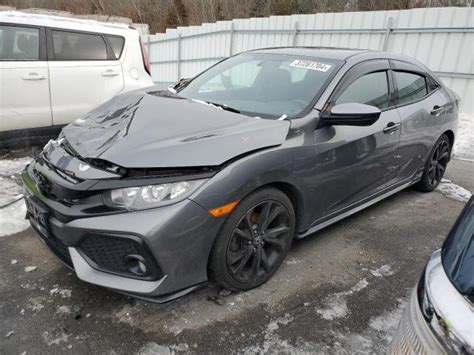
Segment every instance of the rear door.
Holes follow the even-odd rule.
[[[44,28],[32,26],[2,23],[0,27],[0,131],[41,127],[52,125],[52,120],[48,79],[48,69],[46,57],[45,32]]]
[[[347,73],[333,94],[324,111],[328,112],[335,105],[343,103],[360,103],[378,107],[382,111],[378,120],[370,126],[328,125],[316,129],[315,136],[318,154],[316,162],[319,171],[314,178],[314,200],[316,204],[315,209],[317,213],[316,218],[329,217],[331,213],[348,208],[381,192],[386,188],[388,179],[395,169],[400,130],[400,122],[398,113],[393,103],[393,92],[388,60],[371,60],[357,65]]]
[[[413,177],[416,173],[421,174],[424,168],[424,164],[439,134],[440,128],[443,124],[450,106],[450,99],[441,93],[437,82],[418,67],[409,63],[391,60],[396,94],[395,98],[402,125],[398,157],[399,170],[396,179],[405,179]]]
[[[52,107],[54,124],[67,124],[80,117],[95,107],[106,101],[123,90],[124,85],[122,67],[119,58],[120,54],[116,54],[104,35],[97,33],[82,32],[59,29],[48,29],[48,50]]]

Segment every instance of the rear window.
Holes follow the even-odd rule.
[[[54,56],[54,60],[108,60],[107,47],[105,42],[101,35],[62,31],[57,31],[53,30],[52,35]]]
[[[427,87],[425,77],[421,75],[413,73],[405,72],[396,72],[395,70],[394,74],[397,84],[398,88],[397,93],[398,104],[404,104],[421,99],[422,98],[427,95]]]
[[[8,26],[0,25],[0,60],[39,60],[39,29],[35,28],[12,26]]]
[[[106,35],[107,39],[107,40],[113,51],[115,59],[119,59],[121,55],[124,46],[124,42],[125,42],[124,38],[120,36],[110,35]]]

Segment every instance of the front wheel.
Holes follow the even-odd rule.
[[[212,250],[209,263],[210,276],[220,285],[230,290],[238,291],[252,289],[265,283],[276,271],[283,261],[291,245],[295,231],[295,216],[292,204],[288,197],[278,189],[272,188],[264,188],[251,194],[241,201],[224,223],[217,237]]]
[[[437,187],[441,180],[444,175],[449,160],[451,148],[451,144],[449,139],[445,133],[438,139],[426,163],[424,171],[421,180],[415,186],[418,190],[424,192],[428,192],[432,191]]]

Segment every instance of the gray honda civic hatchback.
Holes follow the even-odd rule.
[[[58,139],[49,142],[22,174],[23,187],[30,223],[44,244],[83,280],[133,296],[158,302],[166,302],[205,285],[209,279],[230,290],[247,290],[265,283],[281,265],[294,239],[305,237],[327,226],[411,185],[424,192],[432,191],[440,181],[447,166],[455,139],[458,113],[458,98],[425,66],[407,57],[383,52],[292,47],[255,50],[225,59],[193,78],[182,80],[172,87],[151,87],[117,96],[63,129]]]

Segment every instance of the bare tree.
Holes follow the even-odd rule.
[[[41,8],[66,11],[76,14],[93,14],[128,17],[134,22],[142,22],[148,24],[152,32],[162,32],[169,28],[180,26],[197,25],[208,22],[238,18],[260,17],[274,15],[283,15],[328,12],[387,10],[421,7],[462,6],[471,6],[472,0],[73,0],[0,0],[0,5],[12,6],[19,9],[30,8]]]

